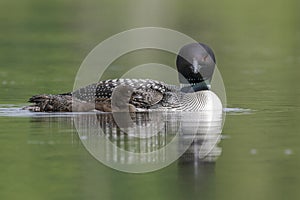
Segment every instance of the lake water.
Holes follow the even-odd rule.
[[[98,1],[94,0],[82,1],[40,1],[36,0],[20,1],[9,1],[5,0],[0,2],[0,22],[1,26],[0,41],[0,183],[0,199],[161,199],[297,199],[300,195],[299,189],[300,183],[300,165],[299,88],[298,84],[300,59],[298,53],[300,49],[299,6],[299,1],[226,1],[222,2],[200,1],[119,1]],[[208,162],[194,159],[196,150],[202,143],[197,143],[181,158],[163,169],[149,173],[135,174],[120,172],[101,164],[86,149],[75,126],[74,116],[66,114],[37,114],[19,110],[31,95],[48,93],[53,94],[71,91],[77,71],[84,58],[98,43],[113,35],[125,30],[145,26],[155,26],[169,28],[182,32],[199,41],[209,44],[215,50],[218,67],[222,75],[226,89],[227,103],[225,124],[212,159]],[[148,53],[155,57],[157,53],[145,51],[121,58],[111,65],[111,71],[107,71],[103,78],[112,78],[122,74],[132,66],[148,62]],[[173,55],[167,55],[156,60],[171,66],[175,64]],[[121,146],[120,139],[111,135],[110,140]],[[134,142],[130,146],[122,146],[135,152]],[[142,145],[153,144],[147,140]],[[162,134],[163,141],[169,140]]]

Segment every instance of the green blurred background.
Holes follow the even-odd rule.
[[[300,195],[299,189],[300,185],[299,104],[300,27],[299,0],[272,0],[260,1],[256,0],[226,1],[193,0],[181,1],[176,0],[150,1],[140,0],[130,1],[86,0],[54,0],[50,1],[30,0],[0,0],[0,107],[23,106],[31,95],[42,93],[60,93],[72,90],[74,79],[81,63],[86,56],[98,43],[119,32],[138,27],[155,26],[174,29],[211,46],[216,54],[218,67],[222,74],[226,88],[228,107],[252,109],[250,113],[228,113],[223,133],[227,137],[221,143],[224,152],[213,167],[201,166],[197,170],[190,166],[181,167],[176,163],[162,170],[148,174],[136,175],[118,172],[102,165],[88,154],[80,142],[68,119],[0,117],[0,199],[167,199],[297,199]],[[170,64],[175,65],[171,59]],[[194,170],[202,172],[197,174]]]

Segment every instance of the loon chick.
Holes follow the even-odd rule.
[[[133,112],[139,109],[171,109],[193,111],[205,110],[210,109],[214,109],[215,104],[218,110],[222,106],[220,100],[214,93],[210,91],[210,85],[216,62],[214,53],[210,47],[202,43],[191,43],[181,48],[177,56],[176,63],[178,72],[178,76],[181,87],[165,84],[167,83],[149,79],[115,79],[98,82],[79,89],[73,92],[56,95],[37,95],[30,98],[28,101],[35,104],[24,108],[36,112],[60,112],[89,111],[94,109],[106,112],[117,111],[128,111]]]

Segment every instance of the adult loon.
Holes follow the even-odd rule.
[[[181,48],[177,56],[176,63],[180,87],[169,85],[163,82],[149,79],[114,79],[98,82],[79,89],[69,93],[54,95],[35,95],[28,100],[34,104],[24,108],[36,112],[68,112],[97,110],[106,112],[117,111],[127,111],[134,112],[140,109],[144,110],[151,109],[168,109],[190,111],[194,111],[222,109],[222,105],[217,95],[210,91],[210,82],[212,78],[216,63],[215,55],[212,50],[208,45],[201,43],[191,43]]]

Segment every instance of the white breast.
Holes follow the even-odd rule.
[[[213,92],[208,90],[204,90],[206,91],[202,91],[191,93],[187,93],[183,96],[181,101],[182,105],[182,110],[185,111],[203,111],[218,110],[222,110],[222,104],[220,100],[217,95]]]

